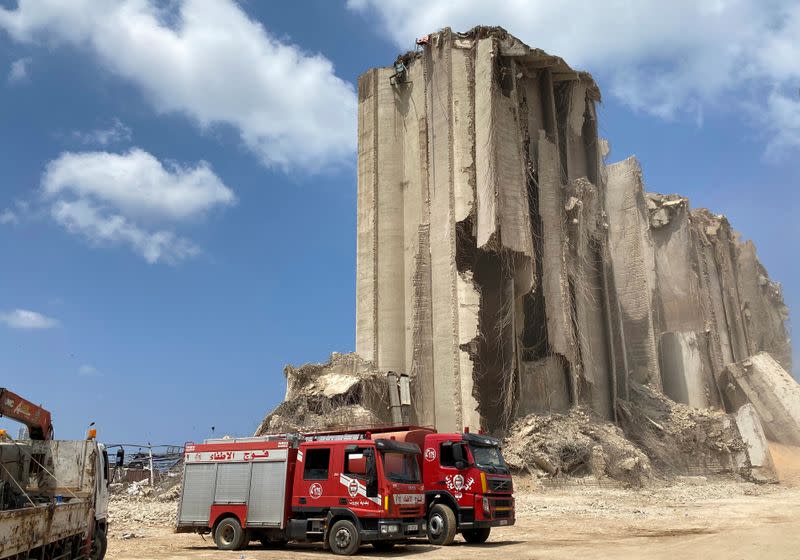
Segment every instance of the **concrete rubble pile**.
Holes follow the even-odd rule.
[[[649,386],[631,383],[632,401],[620,401],[619,406],[620,413],[619,422],[629,439],[645,450],[660,472],[678,475],[717,474],[728,473],[738,474],[755,482],[777,482],[763,431],[752,406],[748,404],[742,407],[737,414],[727,414],[719,410],[701,409],[674,402]]]
[[[728,367],[763,352],[771,354],[778,369],[789,369],[791,352],[780,285],[770,281],[750,242],[741,242],[725,217],[691,207],[686,197],[645,192],[640,164],[633,157],[606,166],[608,143],[599,138],[596,106],[601,94],[590,74],[571,69],[562,59],[526,45],[500,28],[478,27],[463,35],[446,29],[418,40],[418,50],[400,56],[392,68],[374,68],[361,75],[358,86],[358,191],[356,353],[345,358],[357,368],[341,390],[329,387],[329,373],[339,380],[341,354],[328,366],[287,367],[287,400],[260,425],[259,433],[295,424],[328,422],[331,409],[359,423],[387,418],[387,399],[379,396],[382,376],[391,371],[409,374],[412,386],[412,421],[448,431],[483,428],[498,435],[512,433],[528,415],[566,415],[579,406],[601,421],[626,423],[645,386],[655,394],[698,409],[727,410],[730,423],[741,405],[755,399],[744,378],[758,384],[757,421],[769,421],[774,403],[794,399],[781,419],[797,423],[797,392],[769,395],[787,380],[772,366],[745,377]]]
[[[344,426],[364,426],[388,423],[390,419],[386,376],[378,371],[373,365],[356,354],[344,354],[334,353],[327,364],[307,364],[297,368],[288,365],[284,370],[287,380],[287,388],[284,402],[262,420],[255,435],[270,433],[332,428]]]
[[[109,517],[112,537],[126,539],[138,538],[147,536],[149,527],[157,527],[174,524],[177,504],[181,494],[181,487],[180,476],[166,478],[151,488],[149,480],[136,481],[131,483],[123,482],[111,483],[109,487],[110,492]]]
[[[582,408],[576,407],[567,414],[538,415],[534,414],[518,419],[509,430],[504,446],[504,455],[507,463],[512,469],[529,472],[539,476],[561,476],[606,478],[627,483],[634,486],[640,486],[647,482],[653,475],[649,458],[635,445],[630,442],[619,427],[609,422],[597,422]]]

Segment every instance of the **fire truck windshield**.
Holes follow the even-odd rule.
[[[470,443],[470,449],[474,460],[475,466],[492,473],[507,473],[509,472],[499,447],[493,446],[476,445],[475,443]]]
[[[399,483],[417,484],[421,482],[421,478],[418,464],[416,454],[396,451],[383,451],[381,454],[383,464],[384,474],[388,480]]]

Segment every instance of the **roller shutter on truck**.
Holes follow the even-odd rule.
[[[213,501],[215,489],[217,468],[217,464],[204,464],[196,463],[186,465],[184,475],[181,506],[179,512],[179,524],[205,526],[209,523],[210,508]]]
[[[247,505],[247,515],[246,526],[251,527],[268,527],[283,528],[284,524],[287,465],[287,450],[269,450],[267,456],[254,458],[259,452],[228,452],[223,455],[212,453],[187,454],[181,501],[178,517],[178,526],[205,527],[209,525],[211,505]]]
[[[287,462],[264,462],[252,464],[252,475],[250,489],[250,498],[248,504],[248,526],[278,527],[283,528],[284,522],[285,483]]]

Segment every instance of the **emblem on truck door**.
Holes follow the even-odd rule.
[[[358,495],[359,489],[359,484],[357,480],[354,479],[350,481],[348,488],[349,495],[354,498]]]
[[[448,475],[445,480],[446,487],[450,490],[454,492],[454,497],[457,499],[461,499],[462,495],[462,491],[469,491],[475,482],[471,476],[466,481],[460,473],[454,476]]]
[[[316,499],[320,498],[323,494],[323,488],[319,483],[315,483],[310,486],[309,493],[312,498]]]
[[[435,448],[430,447],[425,449],[424,456],[426,461],[431,462],[435,461],[436,459],[436,452]]]

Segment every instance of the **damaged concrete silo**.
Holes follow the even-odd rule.
[[[421,39],[419,50],[401,56],[394,67],[371,69],[360,77],[358,89],[358,190],[356,354],[333,354],[329,363],[286,368],[287,398],[260,425],[257,433],[398,422],[393,414],[397,388],[387,372],[407,373],[411,380],[411,421],[447,431],[482,428],[514,438],[522,461],[553,466],[552,472],[589,471],[619,478],[650,476],[638,450],[620,442],[619,427],[659,466],[673,472],[739,472],[760,481],[770,480],[771,461],[762,428],[787,440],[800,421],[800,389],[781,367],[788,369],[791,352],[780,285],[770,281],[751,243],[741,243],[725,217],[692,207],[684,196],[646,193],[639,164],[634,157],[606,166],[607,143],[599,138],[596,108],[601,93],[589,74],[571,69],[562,59],[529,47],[499,28],[478,27],[462,35],[446,29]],[[566,426],[584,446],[568,466],[541,455],[559,450],[549,436]],[[778,361],[747,360],[764,351]]]
[[[629,399],[629,383],[646,384],[680,402],[700,407],[724,405],[714,375],[727,364],[762,350],[772,352],[787,368],[790,354],[780,288],[768,279],[750,244],[741,244],[724,217],[691,208],[686,198],[645,193],[639,163],[632,158],[605,167],[605,143],[598,138],[595,106],[601,96],[590,74],[571,69],[562,59],[525,45],[499,28],[478,27],[463,35],[444,30],[420,40],[420,50],[401,56],[394,67],[371,69],[359,78],[358,247],[356,351],[382,371],[407,371],[413,378],[415,421],[450,431],[467,425],[502,432],[514,418],[531,413],[562,412],[580,403],[602,418],[615,419],[617,399]]]
[[[562,59],[528,47],[498,28],[479,28],[463,36],[446,30],[428,37],[422,50],[399,58],[406,70],[392,79],[395,69],[372,69],[359,79],[359,169],[358,200],[357,353],[375,362],[380,370],[408,371],[414,380],[416,421],[452,430],[465,426],[502,429],[518,414],[566,409],[574,402],[585,402],[605,418],[614,416],[614,349],[610,346],[604,193],[595,109],[600,93],[590,75],[572,70]]]

